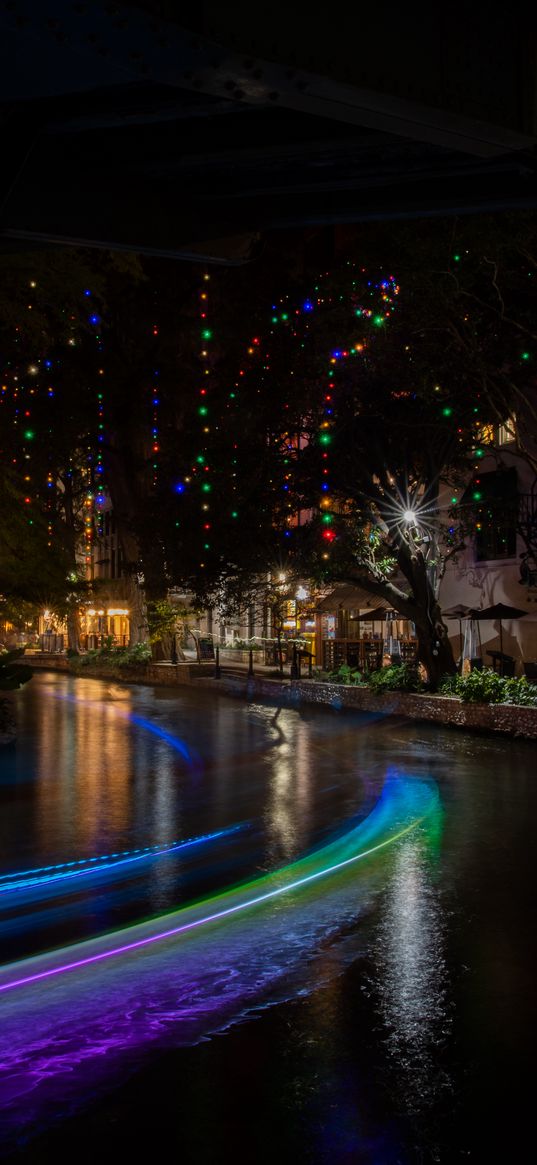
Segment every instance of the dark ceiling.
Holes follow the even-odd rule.
[[[209,257],[215,262],[242,263],[255,255],[263,232],[315,224],[537,206],[536,141],[537,82],[535,22],[472,14],[461,32],[453,28],[450,11],[411,23],[408,5],[387,20],[386,8],[364,14],[360,6],[337,2],[327,7],[323,21],[313,19],[299,3],[200,3],[191,14],[185,3],[79,3],[68,0],[0,0],[0,122],[3,136],[0,235],[4,247],[56,243],[124,248],[184,258]]]

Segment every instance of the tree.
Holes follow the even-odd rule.
[[[438,587],[447,559],[464,545],[465,516],[457,517],[456,500],[483,453],[482,433],[500,420],[507,421],[517,400],[530,399],[520,378],[513,379],[518,329],[502,328],[496,312],[482,306],[486,240],[498,240],[489,222],[463,288],[459,277],[461,255],[454,249],[454,225],[452,221],[421,230],[420,242],[411,252],[408,234],[397,239],[397,279],[382,265],[382,239],[377,238],[376,274],[369,275],[361,264],[348,262],[297,298],[285,297],[272,307],[268,328],[253,337],[227,399],[220,398],[216,435],[179,485],[181,516],[175,543],[181,545],[182,564],[174,563],[201,593],[209,594],[218,579],[246,579],[284,554],[298,574],[314,574],[321,583],[345,581],[376,593],[416,625],[419,655],[432,686],[455,666],[438,602]],[[192,538],[206,466],[219,519],[202,553],[199,539]],[[521,277],[515,260],[505,277],[512,288]],[[527,299],[519,292],[519,315],[528,311]],[[476,311],[470,311],[469,296],[474,295]],[[195,544],[199,562],[187,549]],[[517,367],[524,376],[524,356]]]

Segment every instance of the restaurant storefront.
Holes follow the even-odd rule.
[[[317,604],[315,617],[316,621],[316,654],[318,662],[324,670],[331,671],[344,664],[356,669],[371,671],[385,663],[415,661],[417,654],[417,644],[413,624],[388,606],[383,600],[362,589],[344,586],[336,588]]]

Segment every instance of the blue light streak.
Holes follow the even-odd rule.
[[[59,883],[107,870],[114,870],[145,860],[178,853],[189,848],[230,836],[247,828],[249,823],[240,823],[232,826],[193,838],[156,845],[104,855],[96,856],[89,859],[80,859],[43,867],[0,875],[0,894]]]

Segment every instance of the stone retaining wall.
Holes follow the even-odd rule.
[[[261,675],[230,674],[223,671],[220,679],[214,678],[214,664],[183,663],[178,665],[156,664],[133,668],[91,667],[73,673],[88,678],[112,678],[120,682],[150,684],[161,686],[187,685],[221,692],[243,699],[268,699],[291,707],[303,703],[324,705],[339,710],[345,708],[405,717],[417,721],[425,721],[467,729],[507,734],[537,740],[537,708],[496,704],[463,704],[455,697],[398,692],[375,694],[370,689],[306,680],[296,681],[269,679]],[[27,660],[34,666],[68,668],[67,659],[51,658],[47,661]]]
[[[224,675],[220,680],[193,680],[194,685],[214,687],[232,695],[250,699],[266,698],[292,706],[302,703],[321,704],[339,710],[345,708],[405,717],[417,721],[427,721],[472,730],[481,730],[537,739],[537,708],[496,704],[463,704],[458,698],[426,694],[408,693],[373,693],[370,689],[313,681],[288,681],[270,680],[260,676],[249,677]]]

